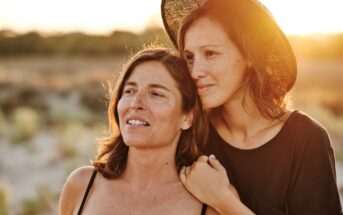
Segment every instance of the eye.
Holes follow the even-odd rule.
[[[122,95],[131,95],[135,93],[135,89],[133,88],[125,88],[123,91]]]
[[[206,58],[210,58],[215,56],[215,55],[219,53],[211,50],[206,50],[205,53],[204,52]]]
[[[151,95],[155,97],[165,97],[164,94],[161,93],[157,91],[151,91],[150,94]]]
[[[194,61],[194,55],[188,52],[185,52],[184,55],[184,57],[187,63],[187,65],[192,65]]]

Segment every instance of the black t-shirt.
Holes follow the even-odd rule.
[[[237,190],[243,203],[253,211],[258,214],[272,215],[285,214],[297,214],[302,215],[311,214],[315,215],[320,214],[326,215],[333,214],[342,214],[336,180],[334,153],[329,138],[325,129],[318,123],[300,111],[294,111],[285,123],[283,127],[280,131],[274,138],[258,148],[246,150],[239,149],[225,142],[211,126],[210,131],[209,143],[205,150],[206,154],[214,154],[226,169],[231,182]]]

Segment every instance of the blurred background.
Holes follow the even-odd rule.
[[[156,42],[172,46],[162,27],[160,13],[160,0],[110,0],[86,1],[76,0],[70,1],[32,0],[28,1],[12,0],[0,0],[0,215],[17,214],[21,215],[42,214],[58,214],[58,200],[64,181],[70,172],[80,166],[89,164],[96,154],[96,140],[107,133],[106,111],[108,82],[113,82],[126,59],[145,44]],[[336,154],[338,187],[343,192],[343,16],[341,12],[343,5],[342,0],[287,0],[261,0],[271,11],[277,21],[287,34],[297,56],[299,73],[296,84],[291,93],[293,108],[302,110],[316,119],[327,128]]]

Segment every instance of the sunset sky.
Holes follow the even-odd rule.
[[[49,33],[79,31],[95,34],[106,34],[116,30],[128,30],[138,32],[142,30],[148,25],[161,25],[160,10],[160,0],[99,0],[95,1],[87,0],[31,0],[27,1],[19,0],[0,0],[0,30],[5,29],[11,29],[18,32],[24,32],[34,30]],[[327,33],[343,32],[343,0],[261,0],[270,10],[281,27],[288,34]]]

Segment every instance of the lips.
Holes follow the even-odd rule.
[[[214,84],[208,84],[200,83],[202,84],[197,84],[197,89],[199,94],[203,94],[209,91],[212,86],[214,86]]]
[[[127,119],[126,122],[127,125],[138,126],[150,126],[150,123],[146,120],[142,118],[138,117],[131,117]]]

